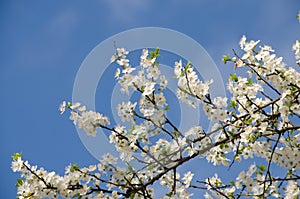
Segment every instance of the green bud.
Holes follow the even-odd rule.
[[[75,164],[77,163],[73,163],[71,167],[70,171],[73,172],[80,169],[80,167]]]
[[[223,55],[222,60],[225,65],[230,59],[230,55],[229,54],[227,55]]]
[[[14,160],[17,160],[19,157],[22,158],[22,153],[15,153],[15,154],[11,156]]]

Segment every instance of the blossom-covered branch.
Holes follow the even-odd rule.
[[[299,153],[300,143],[300,74],[296,67],[287,67],[282,58],[277,56],[272,48],[266,45],[259,46],[260,41],[248,41],[244,35],[240,40],[241,54],[233,50],[233,56],[227,55],[223,57],[224,64],[232,64],[233,71],[228,80],[227,87],[231,97],[211,97],[210,90],[211,80],[201,80],[198,73],[190,62],[184,64],[182,59],[174,63],[174,76],[177,80],[177,98],[194,108],[201,107],[209,120],[215,124],[208,132],[203,131],[203,126],[192,126],[185,132],[177,126],[167,115],[170,108],[167,102],[167,97],[165,93],[168,83],[166,77],[160,72],[160,52],[159,48],[152,51],[144,49],[140,57],[140,67],[133,67],[127,57],[129,53],[125,48],[116,48],[116,52],[111,59],[117,66],[115,77],[121,87],[122,92],[127,93],[132,89],[139,94],[140,100],[123,102],[117,107],[119,115],[123,123],[129,123],[130,129],[124,124],[111,125],[108,117],[93,110],[86,110],[85,106],[77,102],[63,102],[60,107],[61,114],[70,109],[70,119],[90,136],[96,136],[98,127],[109,132],[109,139],[120,154],[120,159],[126,164],[125,168],[117,165],[118,158],[107,153],[98,164],[81,168],[75,164],[67,166],[64,176],[31,165],[22,159],[21,153],[13,156],[12,168],[14,172],[22,172],[17,184],[19,198],[54,198],[60,197],[87,198],[156,198],[152,185],[158,183],[166,188],[164,199],[171,198],[191,198],[193,189],[202,189],[206,190],[205,198],[240,198],[244,197],[261,198],[273,197],[280,198],[296,198],[300,196],[299,179],[300,157]],[[245,160],[255,158],[260,160],[261,164],[251,163],[247,171],[242,171],[228,183],[221,179],[221,173],[205,179],[198,179],[197,174],[191,171],[181,174],[178,168],[196,158],[204,158],[214,165],[222,165],[231,169],[233,165]],[[296,41],[292,48],[295,52],[296,64],[299,64],[300,54],[300,42]],[[275,168],[281,168],[282,176],[274,176]],[[139,166],[135,169],[136,162]]]

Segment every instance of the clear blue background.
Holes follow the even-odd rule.
[[[209,53],[224,75],[224,80],[233,69],[228,66],[224,66],[221,60],[222,55],[232,53],[231,48],[238,49],[238,42],[243,33],[251,39],[259,39],[268,44],[272,45],[278,54],[285,57],[288,64],[293,64],[294,60],[291,48],[294,41],[300,38],[300,25],[295,18],[300,8],[300,0],[285,1],[279,0],[246,0],[242,1],[234,0],[223,1],[211,0],[192,0],[188,1],[178,0],[163,1],[137,0],[65,1],[52,0],[34,1],[0,1],[0,100],[1,104],[0,129],[1,134],[0,143],[0,198],[16,198],[15,182],[19,175],[12,172],[10,168],[11,155],[16,152],[22,152],[24,159],[30,160],[31,164],[37,164],[49,170],[54,170],[62,173],[66,165],[75,162],[80,165],[85,166],[98,162],[88,152],[81,142],[72,123],[68,118],[68,114],[61,116],[57,109],[62,100],[71,100],[73,84],[78,69],[83,60],[96,45],[110,36],[129,29],[148,26],[169,28],[184,33],[199,42]]]

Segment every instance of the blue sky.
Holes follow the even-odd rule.
[[[49,170],[63,172],[65,166],[74,162],[83,166],[98,162],[95,158],[89,153],[81,142],[75,129],[67,114],[61,116],[56,107],[64,100],[71,100],[73,85],[78,69],[85,58],[94,47],[109,37],[126,30],[143,27],[160,27],[167,28],[184,33],[198,42],[205,48],[217,65],[224,76],[225,81],[232,70],[228,65],[223,65],[221,59],[222,55],[230,53],[232,48],[238,49],[238,41],[243,34],[252,39],[258,39],[274,47],[277,54],[285,57],[288,64],[293,64],[294,59],[291,49],[292,44],[296,39],[300,39],[300,25],[295,18],[300,8],[300,0],[283,1],[279,0],[246,0],[242,1],[234,0],[222,1],[213,0],[209,1],[199,0],[142,1],[138,0],[68,1],[47,0],[43,1],[11,1],[0,2],[0,24],[1,28],[0,37],[0,83],[2,114],[0,118],[0,129],[1,133],[0,146],[0,198],[15,198],[16,194],[15,184],[18,174],[14,174],[10,169],[11,155],[16,152],[22,152],[24,158]]]

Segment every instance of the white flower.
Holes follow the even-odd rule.
[[[117,191],[113,191],[112,194],[111,198],[113,199],[117,199],[122,197],[122,195],[118,194]]]
[[[34,190],[31,183],[29,183],[26,181],[24,182],[19,186],[21,187],[18,187],[18,192],[16,192],[20,195],[26,196],[27,195],[31,195],[33,199],[33,197],[37,194],[33,194],[32,196],[32,193]],[[23,198],[29,198],[27,197],[20,197]]]
[[[155,83],[153,82],[146,82],[144,90],[142,95],[144,96],[152,94],[152,93],[154,90]]]
[[[143,48],[142,53],[140,57],[141,60],[145,60],[148,56],[148,49],[144,49]]]
[[[78,111],[82,112],[86,111],[86,106],[80,106],[79,108],[78,106]]]
[[[246,51],[244,52],[249,52],[250,54],[250,52],[260,41],[261,40],[255,41],[251,40],[250,42],[246,42],[246,36],[243,35],[239,43],[242,50]],[[244,59],[248,57],[248,54],[247,56],[243,56],[242,60],[243,59]]]
[[[248,138],[251,134],[256,128],[251,126],[247,126],[244,130],[244,131],[245,132],[241,133],[240,137],[241,135],[241,142],[248,143]]]
[[[92,172],[96,170],[97,168],[97,166],[95,165],[90,165],[88,169],[89,169],[89,172]]]
[[[246,174],[248,177],[252,176],[255,172],[257,168],[256,164],[252,164],[252,166],[251,164]]]
[[[161,75],[160,78],[160,86],[163,90],[164,89],[167,87],[168,82],[165,76],[163,75]]]
[[[164,114],[164,110],[159,110],[152,118],[153,123],[156,125],[161,126],[165,120]]]
[[[127,49],[124,48],[118,48],[116,49],[117,53],[117,56],[120,57],[125,58],[126,56],[129,52],[125,50]]]
[[[153,115],[155,111],[155,109],[153,108],[140,108],[140,112],[144,115],[142,116],[148,117]]]
[[[81,104],[78,102],[73,103],[70,107],[71,109],[75,109],[79,107],[80,107]]]
[[[190,170],[189,172],[185,173],[183,178],[183,182],[186,186],[187,189],[190,185],[192,179],[194,175],[193,172],[192,174]]]
[[[157,60],[154,58],[150,59],[149,57],[148,59],[149,52],[148,54],[148,49],[143,49],[142,53],[140,57],[140,65],[145,68],[152,66],[155,62]]]
[[[115,62],[117,58],[116,55],[113,55],[110,59],[111,64],[112,63]]]
[[[135,70],[136,69],[128,66],[122,70],[122,73],[126,74],[130,74],[131,72]]]
[[[124,58],[120,58],[122,59],[117,60],[117,64],[121,65],[119,66],[128,67],[129,65],[129,60]]]
[[[108,153],[107,153],[102,156],[102,160],[100,160],[101,163],[105,165],[113,165],[117,163],[118,158],[113,156],[114,155],[112,155]]]
[[[118,67],[115,73],[114,78],[119,79],[120,77],[120,69]]]
[[[288,182],[285,192],[285,199],[297,199],[299,197],[300,193],[300,192],[297,181],[290,181],[292,180],[288,181]]]
[[[212,100],[214,105],[219,108],[226,107],[227,105],[227,97],[215,97],[217,98],[213,98],[213,100]]]
[[[295,52],[295,55],[296,59],[300,59],[300,40],[297,40],[293,46],[292,48]]]
[[[209,178],[208,177],[205,181],[207,184],[209,190],[211,189],[211,185],[214,186],[218,186],[222,184],[222,182],[220,178],[219,178],[217,173],[215,173],[213,177]]]
[[[137,103],[136,102],[132,104],[131,102],[126,102],[128,103],[123,102],[122,103],[118,105],[118,114],[121,118],[121,119],[123,122],[128,121],[132,121],[132,117],[134,116],[134,110]]]
[[[165,105],[166,105],[166,100],[163,93],[162,92],[158,94],[155,94],[155,102],[157,106],[161,106],[161,107]]]
[[[60,115],[61,113],[62,115],[65,111],[66,107],[66,101],[63,101],[59,106]]]
[[[12,166],[11,167],[13,171],[14,172],[21,171],[23,166],[23,159],[22,161],[21,157],[18,157],[16,161],[15,159],[12,163]]]
[[[247,51],[245,52],[253,50],[260,41],[261,40],[255,41],[251,40],[251,41],[245,44],[244,51]]]
[[[199,126],[195,126],[193,127],[185,133],[185,136],[189,139],[195,139],[199,137],[204,136],[202,127]]]
[[[175,75],[177,78],[181,76],[182,72],[182,60],[178,61],[180,62],[175,62],[174,71]]]
[[[156,66],[150,66],[152,67],[148,67],[147,72],[147,78],[153,80],[157,80],[160,74],[160,71],[158,67]]]
[[[129,88],[133,87],[134,80],[136,79],[135,76],[134,76],[130,74],[126,74],[124,75],[119,79],[119,83],[121,86],[122,87],[121,90],[123,93],[127,93],[128,95],[129,91]]]
[[[246,43],[246,37],[244,34],[240,40],[239,45],[240,43],[240,48],[243,49]]]

